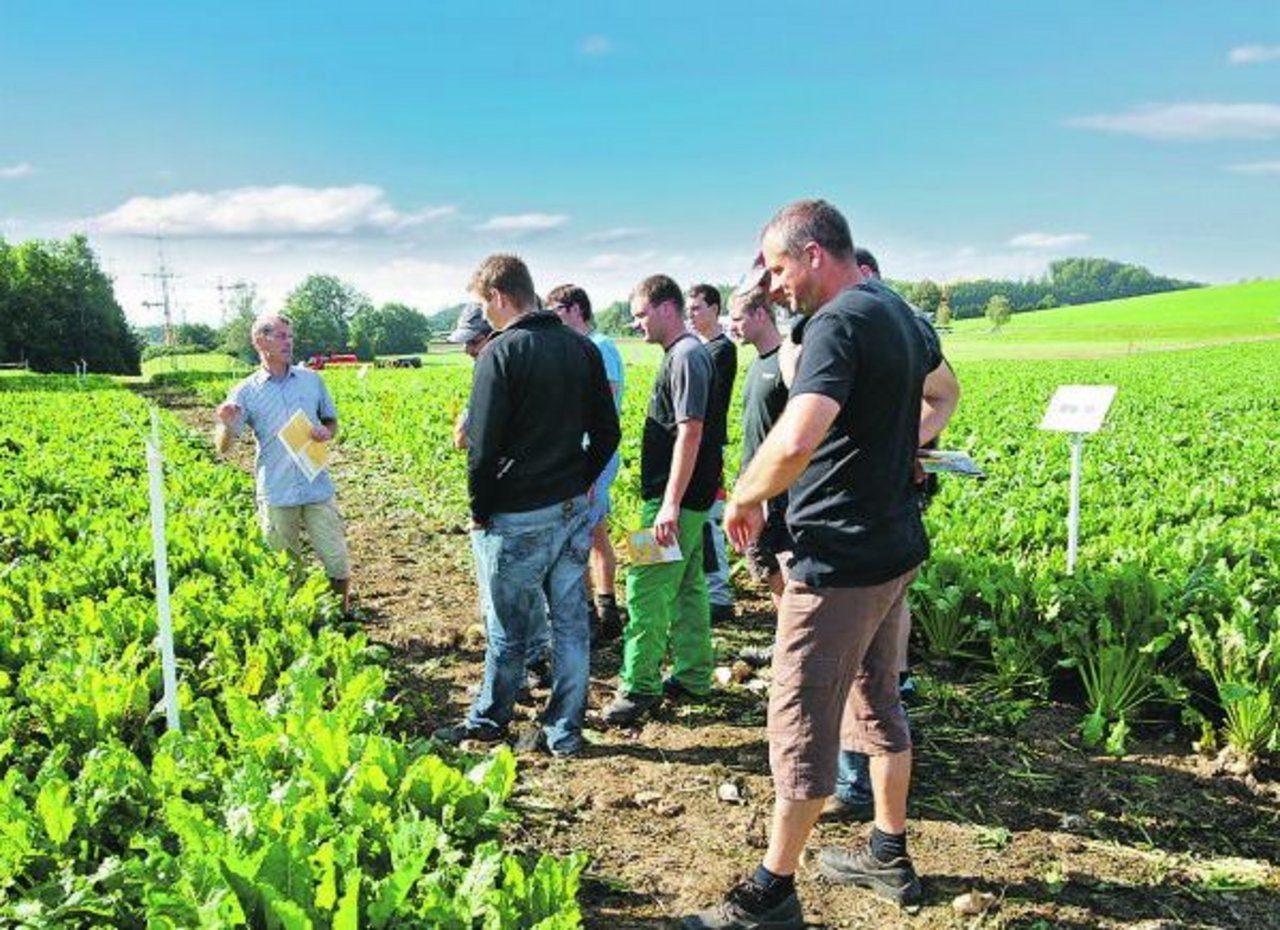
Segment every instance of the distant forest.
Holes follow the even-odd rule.
[[[0,239],[0,363],[25,363],[37,371],[70,371],[83,360],[93,372],[136,373],[141,359],[160,354],[223,350],[251,362],[256,356],[249,340],[249,327],[262,306],[251,283],[237,282],[227,323],[221,329],[195,323],[175,327],[175,345],[159,346],[164,334],[160,327],[130,328],[110,284],[83,235],[62,242],[33,241],[11,246]],[[1204,285],[1155,275],[1143,267],[1099,258],[1069,258],[1051,262],[1046,276],[1022,280],[981,279],[940,284],[927,280],[890,282],[901,294],[942,323],[991,313],[994,306],[1014,313],[1199,287]],[[443,338],[454,327],[461,304],[427,315],[397,302],[377,306],[350,284],[330,275],[312,274],[288,295],[282,308],[295,322],[295,357],[302,359],[315,352],[354,351],[362,358],[425,351],[429,340]],[[630,307],[624,300],[594,308],[597,328],[612,335],[632,335]],[[727,305],[730,286],[719,286]]]
[[[128,325],[124,312],[115,298],[111,281],[101,269],[84,236],[76,235],[63,242],[30,241],[13,246],[0,239],[0,363],[23,364],[38,372],[71,372],[83,362],[91,372],[134,374],[138,373],[142,338]]]
[[[1053,307],[1097,302],[1199,287],[1204,284],[1154,275],[1145,267],[1099,258],[1067,258],[1051,262],[1048,273],[1044,277],[1021,280],[974,279],[935,286],[928,281],[890,283],[910,300],[933,288],[940,292],[937,303],[928,299],[914,301],[929,312],[935,312],[943,296],[947,298],[952,318],[959,319],[982,316],[991,298],[1000,294],[1008,299],[1014,313]]]

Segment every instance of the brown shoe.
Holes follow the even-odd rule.
[[[874,819],[874,802],[853,802],[845,800],[836,795],[832,795],[826,800],[821,811],[820,820],[827,822],[856,822],[860,823],[869,822]]]

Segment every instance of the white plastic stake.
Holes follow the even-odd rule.
[[[149,478],[150,505],[160,646],[167,726],[171,730],[180,730],[177,694],[176,673],[170,600],[165,523],[165,506],[163,484],[163,461],[160,451],[158,412],[154,407],[151,411],[151,436],[147,441],[147,458]]]
[[[1070,503],[1069,507],[1068,528],[1067,573],[1073,575],[1078,549],[1080,506],[1080,484],[1084,435],[1080,433],[1071,433],[1071,444]]]

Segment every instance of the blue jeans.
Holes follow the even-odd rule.
[[[869,768],[869,756],[860,752],[842,749],[838,755],[836,784],[834,793],[837,798],[850,804],[872,804],[874,801]]]
[[[733,605],[734,595],[729,579],[729,570],[724,531],[722,526],[725,507],[725,501],[717,498],[708,511],[708,520],[717,566],[716,571],[706,573],[709,601],[713,605]]]
[[[534,511],[495,514],[486,529],[473,531],[472,538],[485,613],[487,641],[483,684],[468,714],[469,725],[505,728],[512,718],[516,694],[524,680],[527,653],[534,645],[533,637],[550,614],[553,681],[550,698],[542,716],[548,747],[555,753],[572,753],[583,746],[582,730],[588,691],[589,635],[585,577],[590,541],[587,500],[584,495]]]
[[[551,634],[546,609],[546,600],[543,611],[528,632],[526,652],[526,667],[531,670],[540,663],[549,661],[551,656]],[[479,540],[484,540],[484,534],[473,531],[471,535],[472,551],[477,574],[477,583],[480,591],[481,611],[488,628],[487,587],[480,578],[481,553],[478,544]]]
[[[589,526],[593,529],[607,517],[612,509],[611,488],[620,468],[620,454],[616,451],[597,478],[594,487],[593,499],[589,515]]]

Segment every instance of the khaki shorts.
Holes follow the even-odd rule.
[[[878,756],[910,750],[910,733],[898,690],[902,626],[906,621],[906,593],[916,569],[876,586],[814,589],[794,580],[788,581],[781,600],[768,717],[771,768],[778,796],[790,800],[814,800],[834,793],[837,755],[841,748]]]
[[[269,546],[277,550],[286,550],[301,559],[303,555],[301,540],[301,531],[304,525],[310,545],[323,565],[327,577],[334,580],[347,580],[350,576],[350,565],[342,518],[333,499],[320,502],[294,506],[274,507],[259,501],[259,516],[264,535]]]

